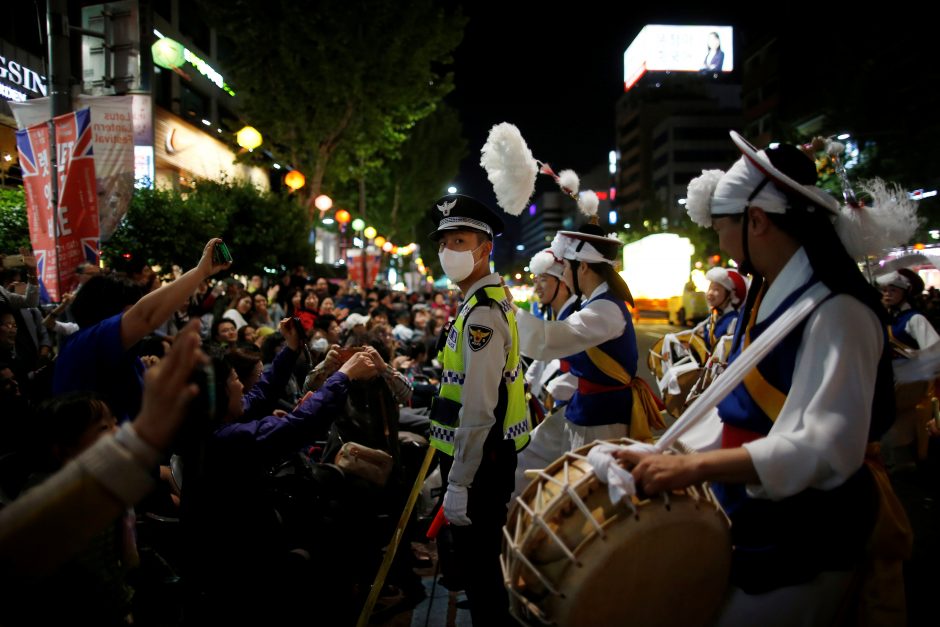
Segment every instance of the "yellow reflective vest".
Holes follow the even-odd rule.
[[[464,332],[474,333],[474,329],[465,329],[465,323],[475,306],[489,306],[491,302],[497,303],[509,325],[512,345],[504,367],[498,402],[495,411],[496,421],[502,421],[503,438],[514,440],[516,451],[522,450],[528,442],[530,426],[520,359],[518,332],[515,315],[502,287],[497,285],[480,288],[468,299],[460,311],[447,335],[447,340],[437,356],[443,367],[443,373],[439,397],[435,399],[431,414],[430,444],[442,452],[453,457],[456,430],[459,426],[459,411],[462,405],[463,384],[465,379],[464,356]]]

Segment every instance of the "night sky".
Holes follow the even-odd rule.
[[[464,11],[469,18],[464,38],[455,56],[456,89],[447,100],[460,111],[469,150],[455,184],[461,192],[495,203],[492,189],[479,162],[479,154],[491,126],[504,121],[517,124],[536,158],[551,163],[556,170],[571,167],[582,175],[599,163],[606,163],[608,152],[615,147],[615,105],[623,90],[622,53],[644,25],[654,23],[727,24],[729,11],[673,8],[667,11],[638,8],[632,3],[604,3],[604,10],[590,8],[601,3],[572,4],[580,9],[563,14],[545,9],[547,4],[527,3],[528,17],[498,11],[496,7],[512,4],[488,2],[465,2]],[[550,189],[553,183],[540,177],[537,189]]]
[[[495,198],[478,158],[490,127],[504,121],[516,123],[536,158],[550,162],[556,171],[570,166],[582,175],[599,163],[606,163],[608,151],[615,147],[615,105],[623,90],[622,53],[645,24],[695,24],[735,26],[735,72],[740,71],[747,36],[783,28],[805,37],[807,49],[818,50],[818,63],[832,66],[833,89],[838,88],[839,65],[853,63],[854,50],[860,47],[891,52],[929,35],[917,26],[916,15],[907,16],[881,8],[876,16],[818,2],[763,3],[749,12],[732,3],[647,3],[660,9],[633,2],[572,2],[563,14],[554,3],[477,2],[468,0],[462,3],[469,22],[455,57],[455,91],[446,99],[460,111],[469,153],[455,182],[459,190],[495,205]],[[545,177],[539,177],[536,190],[551,189],[554,184]],[[525,18],[517,12],[525,6]]]

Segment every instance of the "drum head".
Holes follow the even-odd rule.
[[[549,465],[527,488],[510,510],[504,547],[504,573],[510,585],[513,615],[528,624],[583,625],[710,625],[724,599],[730,571],[731,549],[728,521],[704,484],[637,502],[635,512],[622,503],[612,504],[605,486],[598,481],[585,457],[593,444],[566,455]]]
[[[730,570],[731,547],[727,525],[721,513],[714,510],[703,516],[698,504],[690,500],[673,500],[670,507],[640,508],[636,517],[628,512],[621,514],[634,519],[622,524],[607,524],[607,538],[598,537],[581,548],[578,555],[581,566],[568,564],[565,575],[564,598],[551,598],[547,604],[549,614],[558,625],[581,625],[704,626],[712,623],[724,599]]]

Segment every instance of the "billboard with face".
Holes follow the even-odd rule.
[[[701,26],[647,25],[640,32],[624,53],[624,88],[628,91],[644,73],[663,71],[716,73],[732,71],[734,67],[733,50],[733,28],[729,26]]]

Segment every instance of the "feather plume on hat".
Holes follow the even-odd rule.
[[[723,170],[704,170],[701,175],[691,180],[687,190],[686,211],[694,223],[701,227],[706,228],[711,226],[711,199],[719,181],[725,173]]]
[[[916,204],[909,197],[906,191],[897,185],[890,185],[879,178],[859,183],[859,187],[871,197],[871,203],[858,208],[848,205],[842,207],[835,223],[837,234],[849,253],[853,258],[860,259],[868,255],[878,255],[885,250],[908,243],[921,222],[916,213]]]
[[[548,251],[541,251],[531,258],[529,265],[530,272],[537,276],[545,273],[555,262],[554,256]]]
[[[566,169],[559,173],[557,181],[563,192],[573,197],[578,194],[580,186],[580,180],[577,174],[572,169]]]
[[[481,166],[485,169],[496,194],[498,205],[508,214],[518,216],[523,212],[534,191],[536,178],[539,168],[537,163],[517,127],[509,123],[501,123],[492,127],[486,142],[481,151]]]
[[[599,201],[597,194],[593,191],[587,190],[580,193],[577,200],[578,208],[582,213],[590,218],[592,223],[597,223],[597,216]]]

